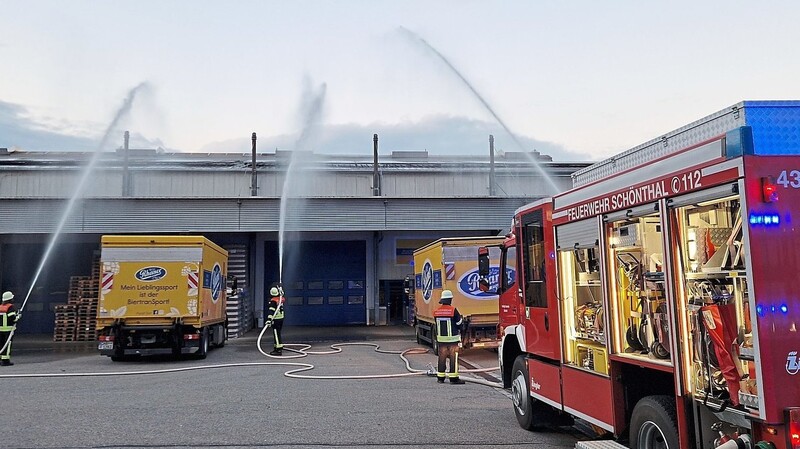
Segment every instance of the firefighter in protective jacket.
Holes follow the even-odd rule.
[[[16,311],[11,301],[14,297],[13,292],[7,291],[2,294],[2,301],[0,304],[0,352],[0,366],[9,366],[14,364],[11,361],[11,337],[14,327],[20,316]]]
[[[269,355],[282,355],[283,343],[281,337],[281,333],[284,317],[284,300],[282,288],[279,286],[270,288],[270,293],[271,297],[268,308],[269,309],[267,326],[271,326],[273,330],[274,342],[273,352],[272,350]]]
[[[438,362],[437,381],[444,384],[446,376],[454,384],[465,384],[464,380],[459,379],[458,368],[458,355],[461,344],[461,340],[460,329],[463,321],[462,317],[456,308],[451,305],[453,295],[450,290],[443,290],[441,294],[439,303],[443,305],[434,311],[434,317],[436,322],[437,334],[437,340],[439,348],[438,355]],[[450,371],[446,373],[446,363],[449,358]]]

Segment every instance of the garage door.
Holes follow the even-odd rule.
[[[283,282],[286,299],[286,309],[285,325],[335,325],[366,324],[366,241],[313,241],[291,242],[285,250]],[[277,280],[277,274],[266,273],[267,287],[271,286],[269,279]],[[271,254],[270,247],[274,247],[276,243],[268,242],[267,257],[276,257]],[[267,263],[268,271],[274,271],[274,264]]]

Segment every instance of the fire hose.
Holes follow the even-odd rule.
[[[375,379],[394,378],[425,375],[431,377],[436,377],[436,372],[431,363],[428,369],[417,369],[412,367],[407,355],[429,353],[428,349],[418,348],[411,348],[400,351],[382,350],[378,344],[366,342],[332,343],[329,350],[319,351],[311,351],[311,344],[288,344],[283,347],[296,354],[284,356],[273,356],[262,350],[261,341],[265,332],[270,326],[264,326],[257,339],[257,347],[259,352],[270,359],[279,359],[281,361],[228,363],[149,370],[101,372],[55,373],[34,373],[0,374],[0,378],[47,378],[70,377],[94,377],[147,375],[220,368],[262,366],[286,366],[294,368],[284,372],[284,376],[292,378],[318,380]],[[315,364],[296,362],[286,360],[302,358],[314,355],[329,355],[341,353],[344,346],[371,346],[378,353],[399,355],[404,362],[407,372],[403,373],[356,375],[313,375],[300,373],[316,369]],[[464,377],[464,381],[502,389],[502,384],[476,378]],[[460,371],[466,373],[477,373],[495,371],[499,368],[467,369]]]
[[[426,375],[430,377],[436,377],[436,372],[431,364],[427,370],[411,368],[410,361],[406,358],[406,354],[424,354],[430,351],[422,348],[412,348],[401,351],[380,350],[380,346],[374,343],[364,342],[339,343],[331,344],[329,351],[310,351],[311,345],[307,344],[285,344],[283,348],[296,354],[295,355],[281,356],[275,356],[265,352],[262,348],[261,343],[264,334],[270,326],[264,326],[257,340],[257,347],[260,353],[269,358],[282,359],[293,359],[302,358],[312,355],[328,355],[342,352],[342,346],[373,346],[375,352],[387,354],[397,354],[404,362],[408,373],[365,375],[344,375],[332,376],[302,375],[297,373],[314,369],[314,365],[299,363],[305,367],[284,372],[285,376],[294,378],[323,380],[324,379],[368,379],[404,377],[420,375]],[[501,384],[475,378],[463,378],[467,381],[496,388],[503,388]],[[483,368],[459,371],[466,373],[475,373],[495,371],[499,368]]]

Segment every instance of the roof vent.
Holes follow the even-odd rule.
[[[428,158],[428,150],[403,150],[401,151],[392,151],[391,157],[395,159],[424,159]]]
[[[159,147],[155,149],[139,149],[129,148],[127,151],[129,156],[152,156],[165,153],[164,149]],[[124,148],[119,148],[115,151],[120,154],[124,154],[126,151]]]
[[[506,151],[503,153],[503,157],[508,160],[527,160],[548,161],[552,161],[552,157],[541,153],[538,151],[534,150],[530,152],[520,152]]]

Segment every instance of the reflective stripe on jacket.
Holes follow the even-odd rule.
[[[450,305],[443,305],[435,310],[434,314],[437,330],[437,341],[441,343],[456,343],[461,341],[460,331],[460,327],[462,323],[462,318],[456,308]]]
[[[13,327],[17,320],[17,315],[15,310],[12,304],[8,303],[0,305],[0,332],[11,332],[13,329]]]
[[[284,297],[281,296],[277,297],[273,297],[269,304],[269,308],[268,319],[271,320],[275,319],[275,320],[284,318]]]

